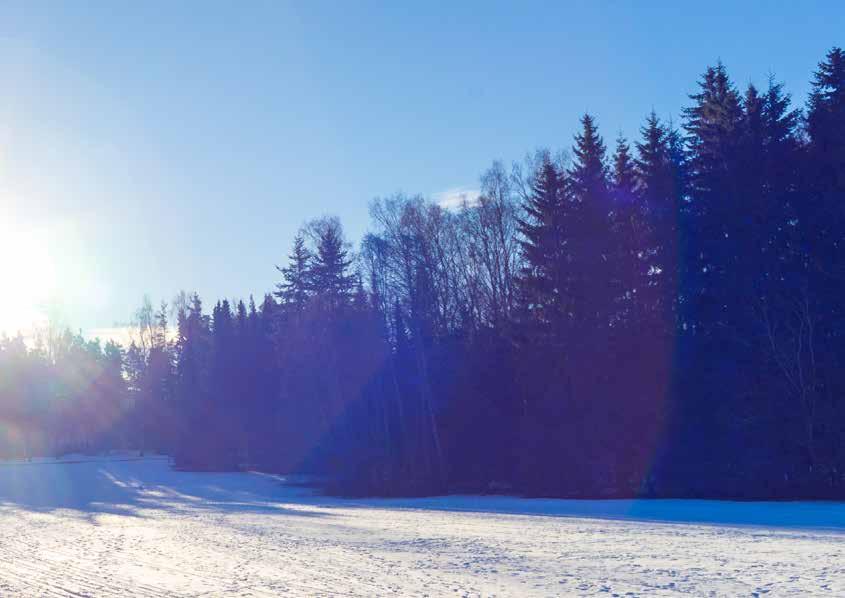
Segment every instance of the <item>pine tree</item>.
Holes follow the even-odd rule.
[[[746,270],[742,276],[749,284],[750,296],[759,300],[773,284],[778,286],[791,244],[789,222],[795,219],[793,208],[797,186],[798,145],[796,134],[799,112],[790,109],[790,98],[782,92],[782,86],[770,77],[767,91],[761,95],[752,84],[748,87],[743,103],[744,111],[741,169],[737,175],[738,185],[741,190],[744,211],[748,215],[732,227],[738,236],[737,243],[744,242],[742,267]]]
[[[316,222],[317,246],[311,269],[311,278],[315,294],[320,298],[321,304],[331,312],[335,312],[340,308],[349,304],[354,283],[354,279],[349,270],[352,263],[345,245],[342,229],[337,219],[331,218]]]
[[[666,128],[653,110],[647,118],[644,126],[640,128],[641,141],[636,144],[638,156],[635,162],[639,184],[646,197],[646,201],[649,211],[653,212],[664,206],[673,195],[673,188]]]
[[[225,299],[222,302],[218,301],[212,312],[211,328],[212,334],[212,380],[215,393],[215,400],[219,405],[223,405],[233,400],[232,375],[234,368],[234,351],[235,341],[233,317],[229,301]]]
[[[827,53],[825,60],[819,64],[813,80],[807,115],[807,132],[809,136],[807,184],[809,199],[801,213],[803,237],[815,253],[815,268],[823,273],[830,279],[845,280],[845,231],[845,212],[842,208],[845,195],[845,53],[841,48],[835,47]]]
[[[636,203],[637,185],[635,167],[630,151],[630,146],[624,136],[620,135],[617,139],[616,143],[616,147],[613,159],[613,173],[612,177],[614,201],[615,204],[626,203]]]
[[[146,416],[147,420],[146,427],[148,431],[145,437],[146,448],[164,451],[171,448],[170,444],[172,439],[165,421],[168,416],[168,411],[172,395],[173,373],[172,368],[173,364],[169,341],[167,337],[168,331],[167,303],[162,301],[159,309],[154,315],[154,323],[151,336],[152,343],[147,352],[147,363],[143,386],[143,394],[147,403]]]
[[[520,277],[520,290],[523,307],[529,322],[548,328],[563,319],[565,310],[563,302],[564,296],[563,264],[565,255],[564,218],[566,210],[565,182],[547,154],[534,178],[530,196],[523,207],[525,216],[518,221],[524,265]]]
[[[140,394],[142,386],[142,382],[146,368],[146,361],[141,350],[133,340],[130,344],[125,357],[125,363],[128,387],[130,394],[133,398],[133,402],[137,404],[140,399]]]
[[[690,95],[693,105],[684,109],[685,127],[691,158],[691,170],[694,194],[712,203],[728,201],[735,169],[743,119],[742,103],[738,93],[728,76],[725,66],[720,62],[714,67],[708,67],[699,85],[700,89],[698,93]]]
[[[313,291],[313,285],[311,273],[311,266],[313,257],[305,244],[304,235],[300,233],[295,236],[293,250],[289,257],[289,265],[283,268],[276,266],[284,280],[276,285],[277,289],[274,294],[286,307],[290,311],[294,313],[302,313]]]
[[[176,408],[180,420],[179,425],[175,426],[176,440],[174,447],[176,463],[184,467],[204,467],[215,439],[211,425],[213,417],[211,412],[210,391],[211,354],[209,320],[204,314],[202,302],[198,294],[194,293],[187,304],[179,305],[177,315],[176,366],[175,384]]]
[[[239,300],[236,306],[236,313],[237,333],[240,337],[245,339],[247,332],[247,309],[243,300]]]
[[[844,174],[845,168],[845,112],[845,51],[835,46],[827,54],[825,60],[820,63],[813,79],[807,118],[807,129],[811,140],[813,157],[822,160],[821,173],[824,183],[840,190],[845,188]]]
[[[615,271],[617,264],[613,264],[613,257],[617,252],[618,244],[612,230],[610,180],[607,164],[605,143],[599,134],[595,120],[589,113],[581,118],[582,131],[576,135],[573,150],[573,163],[568,172],[572,199],[576,207],[566,219],[567,251],[567,274],[570,278],[569,293],[572,300],[572,313],[581,326],[604,328],[615,319],[616,304],[624,291]]]
[[[574,201],[581,203],[589,203],[607,200],[609,188],[609,174],[606,161],[606,149],[603,139],[599,134],[595,120],[590,114],[585,114],[581,119],[582,131],[575,136],[575,144],[572,151],[574,156],[573,164],[568,173]]]
[[[216,442],[210,448],[208,466],[214,469],[231,469],[237,465],[238,440],[240,405],[240,390],[237,386],[237,362],[234,320],[229,301],[225,299],[213,308],[211,324],[212,342],[211,349],[212,355],[210,375],[213,401],[211,407],[212,422],[210,427],[216,438]]]
[[[124,412],[127,395],[127,382],[124,376],[125,351],[116,341],[109,341],[104,345],[102,360],[102,374],[98,386],[98,390],[103,396],[106,413],[111,414],[113,428],[105,432],[109,441],[107,448],[129,448],[129,440],[125,426],[112,414],[118,414]]]
[[[620,288],[617,324],[639,325],[646,307],[643,303],[646,297],[649,280],[648,269],[649,232],[646,221],[643,203],[637,179],[636,166],[630,152],[630,147],[626,139],[620,135],[617,140],[613,161],[612,183],[611,242],[609,260],[612,273]]]
[[[250,294],[249,301],[249,305],[248,318],[251,323],[257,320],[258,314],[256,304],[254,298],[252,294]]]
[[[680,211],[682,199],[682,185],[684,153],[680,136],[662,123],[653,110],[640,130],[641,140],[637,144],[637,157],[635,163],[639,188],[650,225],[649,240],[642,248],[648,282],[647,302],[657,320],[654,325],[665,333],[674,334],[677,325],[676,316],[678,285],[679,250],[678,242]]]
[[[698,317],[697,324],[702,331],[729,330],[735,322],[726,322],[731,313],[728,306],[735,300],[735,294],[742,296],[744,283],[738,263],[742,255],[737,246],[741,236],[734,226],[742,222],[742,218],[737,216],[737,211],[742,209],[739,184],[742,166],[739,160],[744,119],[741,99],[729,77],[722,62],[708,68],[699,84],[700,91],[690,96],[694,105],[683,110],[690,158],[691,206],[695,228],[692,232],[694,248],[690,256],[695,261],[689,264],[685,290]]]
[[[130,434],[132,445],[142,450],[145,448],[149,422],[149,404],[145,394],[147,361],[141,348],[132,340],[126,354],[125,363],[128,391],[133,407],[132,411],[133,415]]]
[[[268,342],[272,342],[277,332],[276,328],[278,315],[278,305],[271,294],[267,293],[264,297],[259,312],[259,316],[261,335]]]

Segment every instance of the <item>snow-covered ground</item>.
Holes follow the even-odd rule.
[[[317,496],[268,475],[180,473],[169,470],[167,459],[116,457],[105,459],[66,458],[64,462],[0,463],[0,596],[197,596],[356,595],[502,596],[605,595],[845,596],[845,503],[734,503],[707,501],[574,501],[484,497],[451,497],[398,500],[345,500]]]

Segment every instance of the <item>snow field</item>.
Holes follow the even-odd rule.
[[[116,457],[105,460],[74,460],[0,464],[0,595],[34,596],[427,596],[676,596],[845,596],[845,503],[732,503],[709,501],[575,501],[485,497],[348,500],[317,496],[274,476],[258,474],[213,474],[173,472],[164,458],[128,460]]]

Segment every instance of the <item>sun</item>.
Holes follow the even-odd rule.
[[[45,231],[34,228],[16,228],[13,222],[0,222],[0,334],[14,335],[19,332],[27,336],[35,328],[46,323],[47,317],[47,308],[56,290],[56,271],[49,247],[49,239]]]

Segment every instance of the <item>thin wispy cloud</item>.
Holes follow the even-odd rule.
[[[433,194],[433,199],[440,207],[450,210],[458,209],[465,204],[472,205],[476,203],[480,195],[480,190],[476,188],[466,187],[456,187]]]

